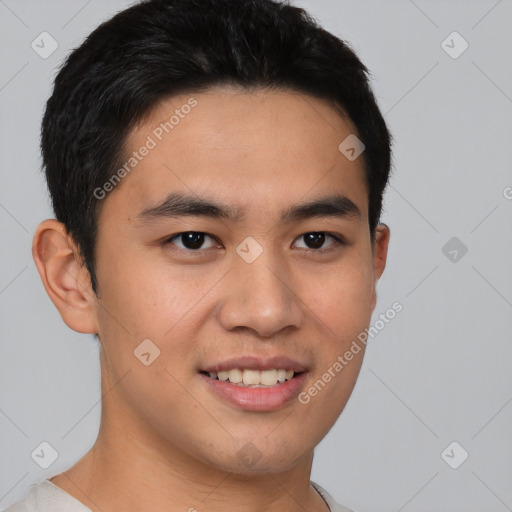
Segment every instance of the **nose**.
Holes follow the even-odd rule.
[[[254,332],[260,337],[268,338],[287,328],[299,328],[302,324],[304,316],[304,305],[300,297],[297,283],[293,282],[290,271],[285,269],[283,265],[279,265],[273,257],[264,251],[254,262],[248,263],[240,258],[235,263],[235,268],[228,274],[228,278],[223,299],[218,310],[218,319],[223,328],[229,331],[245,328]]]

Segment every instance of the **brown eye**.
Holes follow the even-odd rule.
[[[206,247],[202,247],[205,241],[205,239],[209,238],[214,241],[207,248],[214,246],[215,242],[211,236],[207,234],[202,232],[189,231],[174,235],[165,242],[176,246],[182,249],[196,251],[202,248],[204,249]],[[173,241],[175,240],[181,242],[181,246]]]
[[[330,245],[328,248],[331,246],[340,245],[343,243],[340,237],[326,232],[309,232],[300,236],[299,239],[303,239],[306,245],[306,249],[318,250],[321,249],[327,239],[330,238],[335,240],[335,243]]]

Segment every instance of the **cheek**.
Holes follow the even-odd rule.
[[[156,338],[165,338],[168,332],[187,315],[207,289],[210,278],[199,280],[181,269],[177,274],[176,269],[166,265],[154,264],[154,259],[144,255],[135,255],[118,258],[98,269],[98,279],[101,284],[101,304],[98,311],[102,326],[107,327],[110,323],[117,330],[126,331],[133,339]]]
[[[118,380],[128,371],[132,371],[131,380],[140,383],[130,392],[133,397],[152,392],[150,382],[160,382],[163,388],[174,391],[177,397],[182,390],[172,376],[182,382],[196,355],[197,348],[194,343],[197,325],[201,325],[202,299],[217,280],[218,276],[206,276],[200,279],[183,269],[179,274],[169,266],[150,264],[153,260],[146,258],[119,258],[109,269],[106,264],[101,270],[101,299],[97,311],[100,338],[109,356],[110,367]],[[152,363],[146,367],[138,356],[148,352]]]
[[[302,402],[305,412],[302,425],[303,430],[316,434],[318,443],[326,435],[343,410],[354,388],[362,365],[365,349],[365,345],[358,340],[358,336],[367,328],[371,320],[371,297],[372,285],[371,272],[362,267],[355,266],[338,272],[324,283],[323,292],[318,291],[313,298],[314,307],[311,307],[318,319],[317,326],[323,333],[323,342],[318,344],[315,355],[317,363],[313,369]]]
[[[335,333],[343,334],[343,337],[365,328],[371,320],[371,302],[373,287],[371,269],[361,265],[346,266],[345,268],[330,273],[315,281],[314,292],[311,296],[310,304],[317,316]]]

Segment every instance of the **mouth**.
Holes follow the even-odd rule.
[[[209,393],[217,399],[239,410],[254,411],[269,411],[276,410],[294,401],[304,387],[307,379],[308,371],[306,367],[293,360],[286,357],[275,357],[267,360],[248,356],[227,361],[199,369],[198,372]]]
[[[281,368],[268,369],[264,370],[234,368],[234,369],[215,372],[200,371],[202,374],[209,377],[210,379],[233,384],[240,387],[251,388],[268,388],[281,385],[296,378],[305,372],[298,372]]]

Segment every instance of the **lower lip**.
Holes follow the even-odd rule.
[[[250,411],[270,411],[278,409],[297,398],[301,390],[304,386],[307,372],[303,372],[290,380],[275,386],[265,388],[245,387],[238,386],[227,381],[215,380],[204,374],[200,374],[200,376],[213,392],[225,400],[239,408]]]

